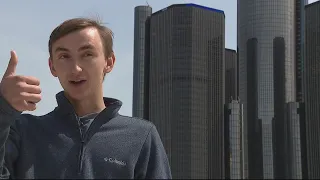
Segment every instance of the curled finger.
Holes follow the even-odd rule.
[[[25,76],[23,77],[25,82],[30,85],[34,85],[39,86],[40,85],[40,81],[36,78],[31,76]]]
[[[22,91],[33,94],[39,94],[41,93],[41,89],[40,86],[36,85],[34,85],[24,84],[22,88]]]
[[[36,110],[36,103],[29,102],[25,101],[25,104],[26,110],[31,111],[32,111]]]
[[[21,95],[24,101],[32,103],[39,103],[37,102],[41,101],[41,95],[39,94],[37,94],[24,92],[22,93],[21,94]]]

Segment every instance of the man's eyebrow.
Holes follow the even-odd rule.
[[[82,46],[77,50],[80,51],[91,49],[95,49],[95,47],[91,44],[86,44]],[[55,53],[56,52],[62,51],[69,52],[69,49],[62,47],[58,47],[55,49]]]
[[[64,51],[68,52],[70,51],[66,48],[62,47],[57,47],[55,50],[55,52]]]
[[[82,46],[77,50],[80,51],[81,51],[89,49],[95,49],[95,47],[91,44],[86,44]]]

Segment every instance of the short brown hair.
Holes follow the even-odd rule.
[[[102,43],[104,48],[104,52],[106,57],[109,57],[113,51],[113,33],[110,28],[107,27],[103,25],[97,20],[92,19],[88,18],[74,18],[65,21],[53,30],[50,36],[49,43],[48,42],[50,58],[51,56],[52,58],[52,46],[57,40],[66,35],[70,33],[90,27],[93,27],[97,29],[102,40]]]

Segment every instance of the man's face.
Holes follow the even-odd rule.
[[[65,92],[74,99],[80,100],[86,97],[94,95],[97,93],[102,93],[102,86],[104,75],[112,70],[115,60],[113,53],[108,59],[105,55],[103,44],[97,29],[93,28],[85,28],[85,29],[71,33],[57,40],[52,47],[52,56],[49,61],[49,64],[52,75],[58,78]]]

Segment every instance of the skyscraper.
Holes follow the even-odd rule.
[[[242,134],[243,136],[242,126],[243,118],[242,109],[243,105],[238,102],[239,101],[233,100],[229,103],[225,104],[225,153],[225,168],[226,174],[225,178],[228,179],[243,179],[243,150],[242,152],[243,145],[243,141]]]
[[[313,3],[306,6],[306,22],[305,51],[306,55],[305,64],[305,80],[306,78],[305,87],[305,98],[306,120],[307,145],[308,175],[309,179],[320,179],[320,143],[320,120],[319,122],[320,115],[320,1],[318,1]]]
[[[185,179],[194,178],[224,178],[224,86],[225,26],[225,16],[223,11],[193,4],[175,4],[152,14],[150,21],[150,38],[149,61],[150,65],[149,94],[149,118],[157,127],[167,152],[171,166],[173,177]]]
[[[237,62],[237,52],[234,50],[229,49],[225,49],[225,103],[227,104],[231,102],[231,100],[237,100],[237,80],[238,74],[237,76],[238,71]]]
[[[295,1],[285,0],[269,1],[271,0],[238,0],[238,45],[239,67],[239,94],[241,102],[244,104],[244,113],[245,149],[245,178],[265,178],[269,179],[278,178],[284,178],[287,171],[286,158],[285,154],[286,150],[286,128],[287,128],[285,116],[286,112],[286,102],[295,102],[296,98],[295,83]]]
[[[291,102],[287,104],[287,117],[288,121],[287,125],[288,133],[288,149],[287,153],[288,159],[288,169],[287,178],[292,179],[308,179],[307,177],[307,173],[305,151],[305,141],[304,143],[305,135],[305,126],[304,122],[305,122],[304,104],[302,103],[295,102]]]
[[[145,90],[146,86],[145,79],[145,37],[146,21],[149,16],[151,16],[152,10],[153,9],[149,6],[137,6],[134,10],[134,58],[133,81],[133,100],[132,113],[134,117],[146,118],[144,114],[145,114],[144,110],[145,104],[144,106],[145,96]]]
[[[299,102],[304,102],[304,88],[303,90],[304,82],[304,72],[303,74],[304,66],[304,48],[305,44],[304,40],[305,34],[305,7],[308,3],[308,1],[306,0],[295,0],[295,6],[296,10],[295,17],[295,34],[296,40],[295,38],[296,46],[295,52],[296,60],[296,101]]]

